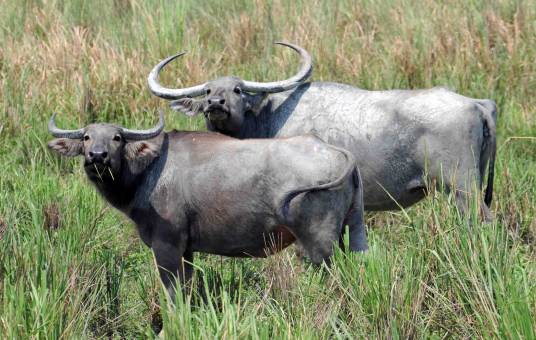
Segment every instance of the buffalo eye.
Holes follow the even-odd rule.
[[[210,89],[206,89],[206,93],[208,96],[211,92],[211,90]]]
[[[240,94],[241,94],[242,91],[241,91],[240,87],[236,86],[238,87],[235,87],[233,91],[235,92],[233,93]]]
[[[84,135],[83,139],[85,140],[83,141],[88,141],[90,139],[89,135],[85,134],[87,135]]]
[[[119,142],[120,140],[121,142],[121,137],[120,135],[116,135],[113,137],[113,141]]]

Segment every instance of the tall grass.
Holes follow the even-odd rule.
[[[184,338],[321,338],[390,337],[535,338],[536,292],[536,145],[534,139],[509,137],[536,137],[536,7],[532,1],[318,1],[215,1],[116,0],[112,1],[0,0],[0,335],[6,338],[49,338],[152,337],[164,322],[166,335]],[[332,267],[318,272],[300,263],[291,249],[266,260],[237,260],[200,254],[195,261],[200,288],[170,309],[165,304],[150,251],[142,246],[131,223],[104,203],[85,179],[78,161],[58,158],[47,151],[46,120],[56,110],[62,127],[76,127],[103,119],[139,129],[154,124],[153,108],[165,104],[151,97],[145,86],[147,73],[159,59],[185,49],[190,53],[169,67],[162,81],[173,86],[195,84],[217,76],[233,74],[252,80],[276,80],[294,73],[298,59],[290,52],[271,44],[277,39],[298,43],[313,53],[315,64],[314,79],[343,82],[370,89],[414,88],[446,85],[467,96],[496,99],[499,107],[498,124],[499,146],[494,211],[496,218],[493,224],[472,223],[458,215],[451,198],[437,193],[403,213],[391,212],[368,215],[370,251],[366,256],[336,253]],[[184,129],[203,129],[202,121],[168,113],[166,126]]]

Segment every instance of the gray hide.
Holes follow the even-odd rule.
[[[121,127],[109,124],[93,124],[79,130],[65,131],[57,128],[52,117],[49,129],[57,137],[78,131],[78,139],[58,138],[49,142],[49,148],[65,156],[84,155],[84,169],[89,179],[108,202],[128,216],[136,225],[141,238],[154,252],[162,280],[172,295],[175,275],[183,281],[191,278],[193,251],[240,257],[264,257],[287,246],[297,240],[313,263],[320,263],[331,256],[334,242],[338,240],[343,225],[350,225],[351,251],[365,251],[367,247],[363,218],[362,186],[354,158],[349,152],[329,145],[314,136],[304,136],[281,139],[259,139],[243,141],[215,133],[174,131],[160,134],[152,139],[132,141],[124,138]]]
[[[495,139],[496,107],[494,101],[469,98],[444,88],[409,90],[369,91],[343,84],[323,82],[304,83],[292,89],[277,93],[247,93],[241,90],[244,81],[235,77],[225,77],[203,84],[206,95],[195,98],[176,97],[171,103],[172,108],[190,115],[204,113],[208,130],[216,131],[241,139],[283,137],[299,135],[312,132],[328,143],[347,149],[354,154],[362,174],[364,187],[365,210],[387,210],[410,206],[424,197],[427,190],[426,173],[430,182],[445,184],[438,187],[447,191],[455,190],[458,206],[462,211],[467,209],[469,192],[474,184],[480,189],[488,162],[489,171],[485,202],[489,206],[492,197]],[[160,63],[152,72],[149,87],[156,83],[156,76],[162,67]],[[488,206],[482,205],[485,218],[491,218]]]

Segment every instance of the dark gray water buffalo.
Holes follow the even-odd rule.
[[[292,44],[280,43],[298,52],[302,58],[302,67],[296,75],[288,80],[271,83],[260,83],[245,81],[235,77],[225,77],[189,88],[169,89],[159,84],[158,75],[165,65],[183,53],[165,59],[155,66],[148,78],[148,85],[153,94],[161,98],[172,100],[171,107],[188,115],[205,114],[207,129],[239,138],[265,138],[291,136],[313,132],[328,143],[345,148],[355,155],[363,177],[364,187],[365,210],[386,210],[409,206],[423,198],[427,190],[426,173],[429,180],[444,184],[439,187],[448,191],[455,190],[457,203],[460,209],[465,210],[469,191],[475,183],[481,189],[487,163],[489,168],[485,202],[488,207],[492,199],[494,162],[496,145],[495,138],[496,108],[494,101],[469,98],[444,88],[412,90],[367,91],[343,84],[323,82],[304,83],[312,72],[311,58],[305,50]],[[491,217],[488,208],[482,204],[486,218]]]
[[[263,257],[287,246],[297,240],[313,263],[320,263],[331,255],[334,241],[339,239],[342,225],[350,225],[350,248],[356,252],[368,249],[363,219],[362,185],[354,158],[349,152],[329,145],[314,136],[242,141],[216,133],[175,131],[163,133],[163,117],[161,112],[159,124],[154,128],[143,131],[135,131],[109,124],[93,124],[78,130],[57,129],[53,115],[49,124],[49,132],[57,138],[48,143],[49,148],[65,156],[84,155],[84,169],[89,179],[106,200],[133,220],[137,227],[141,238],[154,252],[163,282],[172,295],[173,276],[177,274],[182,281],[191,277],[193,255],[195,251],[238,257],[250,256]]]

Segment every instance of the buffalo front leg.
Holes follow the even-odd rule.
[[[362,213],[355,211],[351,211],[345,222],[349,227],[349,247],[352,252],[366,252],[368,249],[368,244],[366,232],[366,227],[363,220]]]
[[[178,279],[184,292],[188,285],[192,276],[192,270],[193,254],[191,250],[187,245],[186,237],[185,239],[178,242],[169,242],[171,241],[163,238],[157,238],[153,241],[152,248],[158,268],[161,280],[165,287],[172,302],[175,303],[176,283]]]
[[[357,185],[354,194],[352,206],[345,219],[344,223],[349,226],[349,247],[352,252],[366,252],[368,249],[368,244],[364,219],[364,210],[363,187],[359,171],[360,170],[356,169],[356,179]]]

